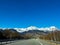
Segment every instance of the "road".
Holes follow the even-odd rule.
[[[45,41],[37,39],[29,39],[27,40],[20,40],[13,42],[15,43],[5,44],[8,45],[53,45]]]

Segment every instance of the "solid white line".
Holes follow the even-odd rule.
[[[39,41],[40,45],[44,45],[40,42]]]
[[[40,45],[44,45],[37,39],[36,39],[39,43]]]

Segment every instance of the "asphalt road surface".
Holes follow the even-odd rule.
[[[29,39],[27,40],[19,40],[9,44],[5,44],[8,45],[53,45],[45,41],[37,39]]]

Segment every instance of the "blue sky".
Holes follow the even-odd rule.
[[[44,27],[55,26],[59,28],[60,28],[60,0],[0,0],[0,27],[13,28],[17,27],[15,28],[20,27],[26,27],[31,26]]]

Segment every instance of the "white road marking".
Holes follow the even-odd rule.
[[[44,45],[37,39],[36,39],[39,43],[40,45]]]

